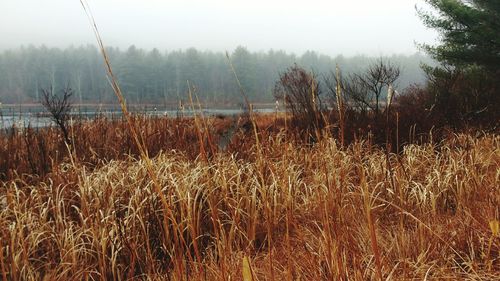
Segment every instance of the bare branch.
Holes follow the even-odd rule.
[[[70,115],[72,104],[70,99],[73,94],[73,90],[69,88],[62,89],[62,96],[57,95],[52,92],[52,86],[47,89],[42,89],[41,103],[44,107],[50,114],[51,118],[57,125],[60,129],[63,134],[64,139],[68,144],[72,143],[70,141],[68,130],[68,122]]]

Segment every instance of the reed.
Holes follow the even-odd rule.
[[[127,279],[232,280],[307,279],[311,280],[424,279],[459,279],[494,280],[500,270],[498,255],[500,248],[496,224],[499,204],[497,167],[500,156],[500,138],[494,134],[478,138],[458,134],[437,145],[409,145],[401,152],[399,164],[392,167],[395,181],[401,190],[394,190],[387,177],[386,150],[358,142],[342,148],[333,138],[322,138],[313,146],[302,144],[281,134],[261,138],[262,159],[237,157],[233,152],[219,152],[207,162],[199,157],[191,157],[187,152],[164,150],[151,159],[152,169],[171,209],[168,220],[164,220],[165,208],[154,188],[146,168],[146,162],[132,157],[106,161],[92,168],[83,161],[73,166],[68,158],[49,174],[47,181],[33,182],[18,180],[2,182],[0,190],[0,230],[1,235],[0,267],[5,280],[74,279],[122,280]],[[196,126],[191,122],[191,134],[197,146]],[[164,238],[166,231],[171,234],[169,241]],[[254,147],[241,147],[256,153]],[[401,215],[407,218],[400,224]]]
[[[339,117],[340,135],[339,137],[341,142],[341,145],[344,146],[345,136],[345,130],[344,125],[345,127],[344,116],[345,114],[343,101],[342,94],[342,88],[340,74],[340,70],[338,65],[336,65],[336,81],[337,81],[335,94],[336,92],[336,99],[338,110]]]

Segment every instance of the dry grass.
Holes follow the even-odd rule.
[[[109,161],[92,170],[79,158],[62,162],[46,181],[34,184],[21,180],[4,182],[0,188],[1,269],[4,280],[123,280],[132,279],[157,280],[243,280],[243,270],[247,280],[356,280],[379,279],[400,280],[445,279],[494,280],[500,273],[500,236],[493,234],[490,222],[499,219],[500,193],[500,138],[491,134],[477,139],[466,135],[455,136],[438,145],[408,145],[401,155],[389,154],[358,141],[343,149],[332,139],[324,139],[312,146],[305,146],[286,140],[282,133],[261,138],[260,153],[250,146],[241,152],[253,157],[237,157],[232,152],[220,152],[206,161],[179,151],[163,150],[152,161],[153,170],[171,211],[168,216],[148,174],[145,162],[132,157]],[[198,143],[194,132],[193,142]]]
[[[20,179],[32,182],[46,179],[56,172],[60,164],[69,161],[68,148],[65,143],[58,128],[29,129],[21,129],[13,127],[9,129],[7,133],[0,132],[0,180],[7,180]],[[70,128],[69,136],[74,146],[71,151],[78,160],[89,167],[100,166],[107,161],[125,159],[131,156],[138,157],[140,153],[134,140],[130,135],[128,124],[122,120],[110,119],[102,117],[91,121],[77,122]],[[177,150],[183,152],[193,160],[200,155],[200,144],[197,138],[195,121],[191,118],[152,118],[141,116],[131,116],[131,121],[137,128],[149,156],[155,156],[161,151]],[[217,142],[231,124],[236,121],[231,118],[207,118],[203,120],[209,128],[205,138],[201,141],[208,142],[212,138]]]

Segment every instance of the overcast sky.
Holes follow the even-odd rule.
[[[433,43],[437,37],[435,32],[424,27],[416,14],[415,6],[425,7],[422,0],[255,0],[248,1],[232,0],[88,0],[105,44],[125,48],[132,44],[142,48],[157,48],[161,50],[183,49],[193,47],[201,50],[232,51],[240,44],[252,51],[283,50],[301,55],[307,49],[330,55],[342,54],[348,56],[360,54],[375,55],[394,54],[410,54],[416,52],[415,42]],[[44,44],[50,47],[65,47],[70,45],[95,44],[95,39],[79,0],[0,0],[0,50],[32,44],[37,45]]]

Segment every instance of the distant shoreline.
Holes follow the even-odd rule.
[[[156,107],[160,109],[167,108],[174,108],[178,107],[179,103],[177,102],[175,103],[141,103],[139,104],[135,103],[126,105],[129,108],[152,108]],[[215,109],[236,109],[242,107],[240,103],[228,103],[226,104],[222,103],[218,104],[205,103],[201,103],[202,108]],[[120,104],[116,103],[73,103],[72,106],[73,108],[84,107],[90,107],[94,108],[105,107],[120,107]],[[7,103],[9,104],[0,103],[0,110],[6,108],[17,108],[21,107],[26,108],[36,108],[43,106],[39,103],[23,103],[19,104]],[[251,103],[254,108],[275,108],[275,103]],[[183,103],[185,107],[191,107],[190,103],[187,102]],[[198,108],[198,104],[196,102],[193,107]]]

